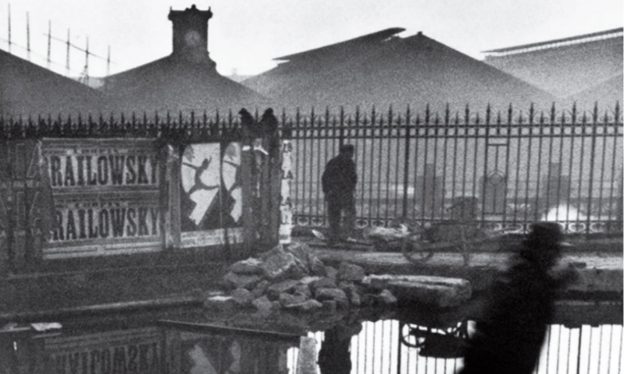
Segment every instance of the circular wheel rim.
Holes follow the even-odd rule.
[[[401,241],[401,247],[402,253],[406,259],[412,263],[417,264],[428,261],[434,254],[433,249],[426,250],[423,245],[414,240],[412,240],[410,235]]]

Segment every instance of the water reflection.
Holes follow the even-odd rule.
[[[374,322],[364,322],[360,333],[351,338],[351,347],[349,359],[352,364],[351,374],[425,374],[434,373],[445,374],[456,373],[462,366],[462,359],[459,354],[458,345],[469,329],[469,324],[462,324],[449,328],[429,328],[425,326],[411,325],[423,334],[405,338],[405,330],[410,326],[402,325],[399,321],[389,320]],[[584,325],[572,328],[559,324],[548,326],[546,340],[535,373],[542,374],[549,373],[590,373],[611,374],[622,373],[622,356],[624,338],[622,325],[614,325],[608,324],[596,326]],[[296,367],[297,348],[288,351],[290,373],[297,374]],[[326,339],[323,333],[312,334],[320,343]]]
[[[178,374],[278,374],[297,374],[298,335],[241,334],[237,332],[217,331],[159,325],[135,327],[119,324],[114,327],[101,326],[96,329],[67,329],[54,333],[0,333],[0,374],[63,374],[68,373],[111,374],[167,373]],[[456,373],[461,367],[462,361],[459,349],[470,330],[470,324],[458,323],[445,328],[401,323],[395,319],[373,322],[357,322],[335,326],[323,332],[311,332],[307,335],[315,338],[320,348],[318,353],[319,373],[403,374]],[[621,324],[584,325],[571,328],[558,324],[549,326],[536,373],[622,373],[623,330]]]

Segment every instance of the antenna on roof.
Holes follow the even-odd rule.
[[[51,36],[52,32],[51,27],[51,20],[49,20],[48,23],[47,43],[47,61],[46,59],[48,69],[50,68],[51,60]]]
[[[89,39],[87,36],[86,41],[86,46],[84,51],[85,53],[85,64],[83,68],[83,71],[79,80],[83,83],[88,85],[89,81],[89,54],[90,56],[89,49]]]
[[[71,47],[70,38],[70,28],[68,28],[67,31],[66,50],[66,75],[69,76],[70,70],[70,45]]]
[[[11,52],[12,43],[11,32],[11,5],[9,2],[8,7],[8,51]]]
[[[109,76],[110,74],[111,55],[111,48],[109,44],[107,47],[107,48],[106,71],[106,76]]]
[[[26,36],[27,56],[29,61],[31,58],[30,38],[30,27],[29,16],[29,12],[26,12]]]

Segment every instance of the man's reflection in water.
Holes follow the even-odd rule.
[[[570,271],[563,271],[556,274],[553,268],[560,256],[562,233],[559,224],[542,222],[531,225],[531,230],[510,268],[495,282],[490,291],[490,296],[482,320],[477,322],[475,333],[468,339],[468,347],[465,353],[464,368],[459,372],[462,374],[483,373],[532,373],[539,357],[547,326],[552,317],[554,299],[558,288],[574,274]]]
[[[350,349],[351,336],[358,334],[362,328],[360,322],[346,326],[337,326],[324,332],[324,339],[318,357],[318,364],[322,374],[349,374],[352,367]]]

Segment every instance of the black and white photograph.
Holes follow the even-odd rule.
[[[246,0],[0,0],[0,374],[624,374],[624,115],[624,3],[619,0]]]

